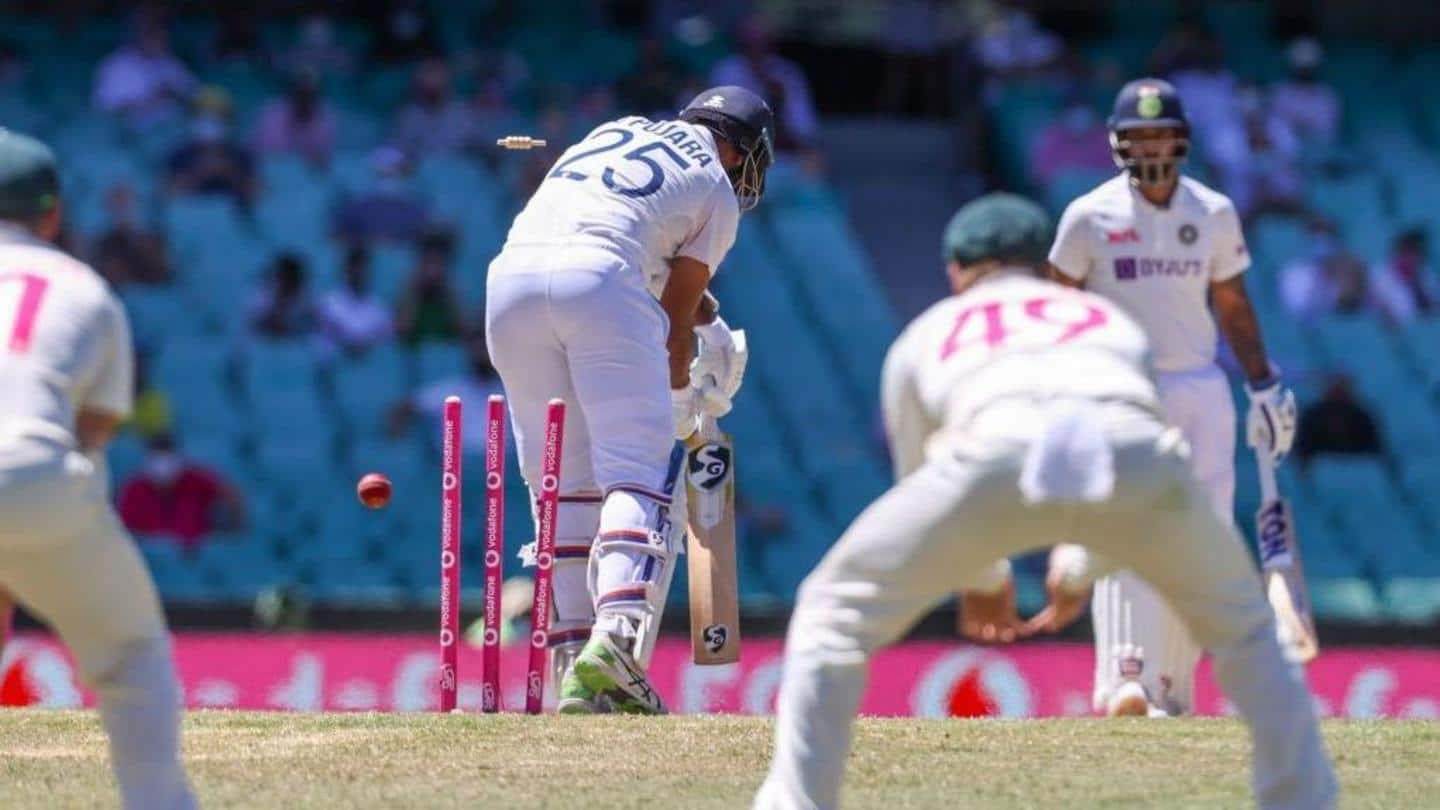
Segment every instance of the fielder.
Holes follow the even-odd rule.
[[[704,388],[691,383],[697,318],[709,281],[736,239],[739,214],[758,203],[773,156],[773,115],[763,99],[740,87],[719,87],[704,91],[671,122],[629,116],[601,125],[563,153],[512,225],[504,248],[489,267],[486,324],[491,356],[505,386],[523,473],[533,493],[538,493],[545,402],[557,396],[568,402],[562,458],[551,644],[562,713],[587,713],[612,707],[628,713],[663,713],[664,705],[644,675],[647,655],[685,532],[684,486],[677,486],[683,449],[675,440],[695,432],[700,410],[717,416],[728,410],[742,364],[720,352],[701,351],[706,367],[693,369],[694,379],[713,382]],[[698,331],[722,329],[719,321]]]
[[[133,357],[128,323],[122,306],[95,271],[49,244],[59,231],[61,212],[55,159],[48,147],[28,137],[0,129],[0,381],[0,554],[0,590],[52,627],[73,652],[81,679],[96,693],[124,808],[178,810],[196,806],[179,759],[181,694],[172,663],[169,637],[154,585],[132,541],[110,507],[102,457],[106,444],[133,406]]]
[[[1229,198],[1178,172],[1189,150],[1189,126],[1178,94],[1163,80],[1147,78],[1130,82],[1118,93],[1109,122],[1113,158],[1123,172],[1067,206],[1048,256],[1054,281],[1091,290],[1113,301],[1140,324],[1149,339],[1161,403],[1168,422],[1180,428],[1192,449],[1191,467],[1214,509],[1227,524],[1233,521],[1235,413],[1226,376],[1215,363],[1218,324],[1244,372],[1250,404],[1247,435],[1249,445],[1279,461],[1293,445],[1297,420],[1295,401],[1268,360],[1242,275],[1251,263],[1235,209]],[[1096,650],[1093,702],[1096,710],[1111,715],[1160,715],[1189,712],[1194,702],[1194,671],[1201,651],[1173,611],[1131,572],[1122,570],[1096,584],[1092,605]]]
[[[1009,556],[1039,547],[1058,536],[1084,537],[1094,556],[1074,545],[1052,554],[1048,586],[1052,603],[1022,631],[1056,630],[1079,615],[1090,580],[1111,561],[1140,573],[1173,604],[1192,632],[1214,655],[1216,676],[1253,732],[1253,788],[1261,808],[1333,808],[1337,793],[1307,689],[1284,661],[1255,567],[1228,525],[1220,520],[1190,473],[1183,440],[1161,417],[1159,396],[1146,371],[1147,340],[1138,325],[1107,299],[1041,280],[1051,225],[1038,206],[1014,195],[996,194],[965,205],[947,227],[945,250],[953,295],[928,309],[905,330],[888,353],[883,376],[883,407],[899,481],[860,515],[801,586],[786,640],[774,762],[754,804],[755,808],[836,808],[853,724],[866,679],[868,658],[876,649],[899,638],[917,619],[957,589],[1007,590]]]

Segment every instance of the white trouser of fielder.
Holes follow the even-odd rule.
[[[964,579],[996,559],[1036,548],[1058,537],[1084,537],[1095,553],[1142,574],[1172,603],[1199,640],[1214,653],[1216,677],[1249,726],[1253,738],[1252,783],[1261,808],[1332,808],[1338,790],[1328,763],[1308,691],[1284,660],[1275,639],[1273,620],[1251,560],[1192,481],[1176,436],[1153,419],[1111,437],[1116,484],[1109,500],[1092,504],[1026,503],[1017,485],[1025,447],[932,460],[901,481],[861,514],[801,586],[787,635],[774,760],[754,805],[756,809],[837,808],[854,718],[864,689],[870,655],[899,637],[923,614],[949,596]]]
[[[561,470],[561,522],[575,537],[594,536],[589,563],[596,628],[630,639],[641,620],[654,613],[658,587],[675,546],[668,534],[685,522],[667,519],[684,490],[666,493],[674,442],[669,387],[668,318],[637,272],[616,255],[595,247],[531,247],[508,247],[491,265],[487,286],[486,330],[490,354],[504,384],[522,469],[533,493],[538,483],[546,401],[558,397],[567,403]],[[555,569],[556,608],[573,602],[573,593],[587,586],[580,565]],[[573,499],[593,491],[604,495],[599,508]],[[578,615],[558,615],[563,640]]]
[[[82,682],[94,690],[109,739],[111,759],[124,808],[182,810],[196,806],[179,759],[181,691],[172,664],[169,638],[156,590],[142,559],[108,503],[104,475],[82,454],[46,452],[39,445],[0,452],[0,588],[53,628],[74,654]]]
[[[1113,690],[1125,677],[1135,677],[1158,706],[1172,714],[1190,713],[1194,705],[1194,674],[1201,652],[1177,613],[1134,573],[1122,570],[1097,582],[1092,597],[1092,619],[1095,639],[1096,661],[1092,699],[1095,711],[1103,712]],[[1209,366],[1196,371],[1157,373],[1158,388],[1167,422],[1180,429],[1190,447],[1190,466],[1197,483],[1224,523],[1233,523],[1236,414],[1227,378],[1219,367]],[[1089,538],[1077,537],[1076,542],[1087,543]]]

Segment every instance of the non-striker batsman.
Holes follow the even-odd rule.
[[[1167,421],[1181,429],[1192,449],[1191,467],[1214,509],[1227,523],[1233,520],[1235,413],[1226,376],[1216,363],[1217,330],[1224,335],[1244,373],[1251,407],[1247,416],[1247,442],[1278,461],[1291,449],[1296,425],[1296,403],[1268,359],[1242,277],[1251,262],[1235,207],[1227,197],[1180,172],[1189,150],[1189,126],[1180,97],[1168,82],[1148,77],[1130,82],[1119,92],[1108,122],[1114,159],[1122,172],[1074,201],[1065,210],[1048,256],[1054,281],[1090,290],[1114,302],[1141,326],[1149,340],[1161,403]],[[1194,671],[1201,651],[1172,609],[1132,572],[1120,571],[1097,585],[1092,606],[1097,654],[1093,695],[1096,710],[1113,715],[1183,713],[1193,709]]]

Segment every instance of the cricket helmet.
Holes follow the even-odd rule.
[[[764,192],[766,174],[774,160],[774,116],[768,104],[757,94],[739,86],[718,86],[702,92],[678,113],[681,120],[709,128],[744,156],[741,165],[728,171],[741,211],[747,211],[755,207]]]

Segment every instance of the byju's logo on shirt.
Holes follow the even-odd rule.
[[[1178,278],[1203,275],[1205,271],[1205,263],[1198,259],[1168,259],[1124,257],[1114,259],[1113,265],[1116,281],[1127,281],[1155,277]]]

